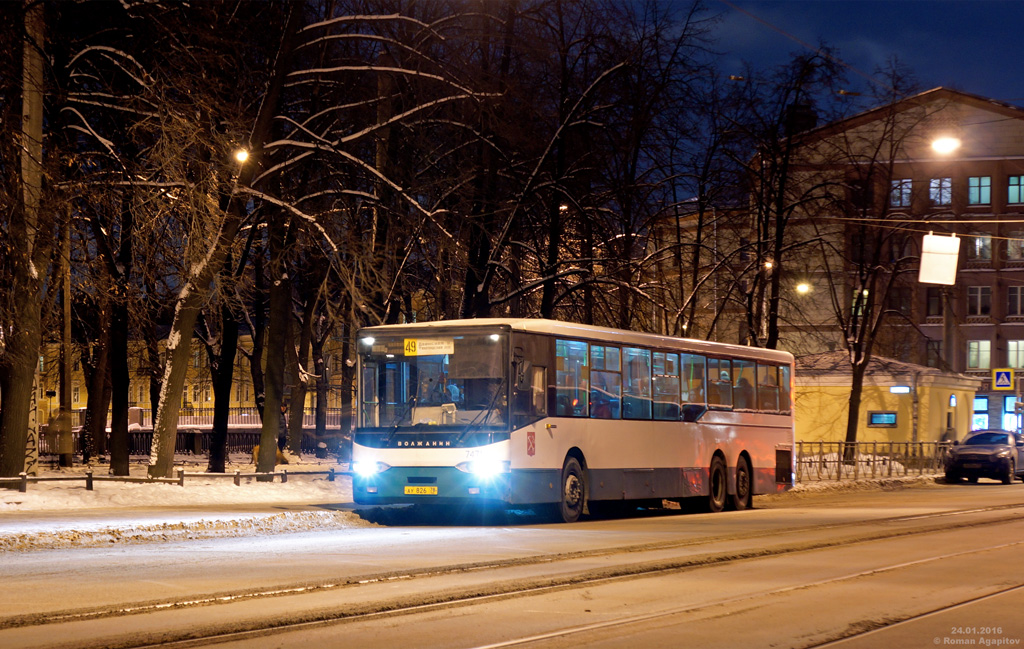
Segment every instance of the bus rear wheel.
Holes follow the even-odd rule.
[[[752,490],[751,471],[749,463],[745,457],[741,457],[737,462],[735,492],[732,498],[732,505],[735,510],[740,511],[752,508]]]
[[[585,474],[578,460],[573,457],[569,457],[564,464],[561,473],[561,496],[558,508],[560,517],[565,523],[577,522],[583,513],[586,495]]]
[[[709,472],[709,482],[710,492],[708,497],[707,506],[708,511],[715,513],[723,511],[727,501],[727,486],[726,467],[724,462],[719,456],[715,456],[712,460]]]

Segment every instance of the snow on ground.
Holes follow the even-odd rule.
[[[253,476],[254,466],[240,457],[233,456],[226,467],[226,477],[193,477],[193,474],[205,472],[205,463],[177,464],[173,475],[182,467],[187,473],[184,485],[160,483],[154,484],[130,483],[95,480],[92,492],[86,489],[85,474],[90,467],[80,465],[66,469],[44,468],[38,478],[80,476],[81,480],[30,483],[25,494],[13,489],[0,489],[0,518],[5,512],[54,511],[68,512],[100,508],[132,508],[249,504],[294,503],[351,503],[351,479],[344,475],[337,475],[332,483],[327,475],[303,476],[302,472],[326,472],[332,468],[340,474],[348,467],[331,461],[302,461],[277,467],[278,471],[286,470],[289,474],[288,482],[283,484],[278,476],[271,482],[257,482]],[[130,467],[130,476],[144,478],[147,474],[147,465],[133,463]],[[108,476],[107,465],[97,465],[91,468],[95,477]],[[232,478],[236,469],[242,473],[241,485],[236,486]]]
[[[338,505],[352,504],[351,478],[340,473],[348,467],[330,461],[300,461],[277,467],[289,473],[286,484],[277,476],[273,482],[256,482],[253,465],[242,456],[230,458],[226,479],[191,475],[205,472],[205,461],[184,462],[175,467],[186,470],[184,486],[166,483],[144,484],[95,480],[92,492],[86,489],[85,475],[89,467],[44,468],[38,477],[80,477],[80,480],[29,483],[25,494],[15,489],[0,489],[0,552],[63,548],[109,546],[113,544],[261,535],[325,529],[341,529],[374,525],[351,511],[337,510]],[[148,472],[146,464],[131,464],[130,476],[144,478]],[[306,472],[323,472],[333,468],[337,474],[332,482],[327,475],[300,475]],[[92,467],[94,477],[108,475],[105,464]],[[236,469],[241,473],[240,485],[235,486],[233,476]],[[295,509],[282,511],[285,505],[295,505]]]
[[[376,525],[347,508],[352,502],[351,478],[341,474],[348,467],[331,461],[298,459],[277,469],[289,471],[289,481],[257,482],[253,475],[254,468],[248,456],[231,456],[226,473],[232,477],[216,478],[191,475],[205,472],[205,458],[185,458],[176,466],[186,470],[185,485],[159,483],[154,484],[95,481],[93,491],[86,490],[86,465],[67,468],[44,467],[39,477],[80,476],[82,480],[29,483],[26,494],[13,489],[0,489],[0,555],[4,552],[81,547],[108,547],[121,543],[184,541],[215,537],[239,537],[331,529],[366,527]],[[812,493],[896,488],[936,482],[935,474],[871,480],[822,481],[797,484],[791,493],[798,497]],[[146,477],[146,464],[133,463],[129,470],[133,477]],[[327,471],[332,468],[338,473],[332,483],[326,475],[300,475],[304,472]],[[92,467],[94,477],[108,475],[105,464]],[[237,487],[232,479],[235,469],[241,472],[241,484]],[[774,500],[787,494],[766,497]]]

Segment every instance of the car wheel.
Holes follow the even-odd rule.
[[[1015,464],[1012,458],[1009,462],[1006,474],[1002,477],[1002,483],[1007,485],[1012,483],[1016,473],[1015,468]]]
[[[978,476],[969,476],[967,479],[969,483],[974,484],[978,483]]]
[[[945,482],[950,484],[959,483],[962,481],[962,476],[954,472],[945,472]]]

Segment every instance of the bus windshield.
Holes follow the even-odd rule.
[[[448,334],[429,332],[412,333],[381,335],[365,333],[358,341],[362,364],[359,425],[364,428],[391,428],[428,426],[507,425],[507,396],[508,384],[507,333],[468,333]]]

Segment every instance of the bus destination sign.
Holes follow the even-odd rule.
[[[450,354],[454,354],[454,339],[450,338],[446,339],[407,339],[404,339],[404,354],[407,356],[420,356]]]

